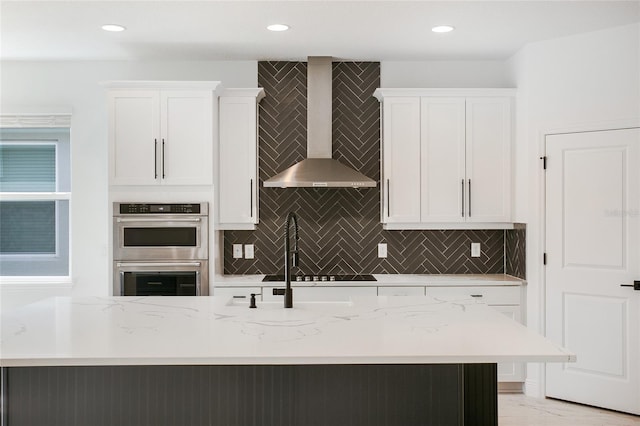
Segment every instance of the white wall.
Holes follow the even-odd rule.
[[[509,77],[518,88],[519,94],[516,158],[516,167],[521,171],[516,176],[516,220],[527,223],[527,297],[528,303],[527,320],[528,326],[544,333],[544,292],[542,254],[544,250],[543,232],[544,216],[542,169],[539,158],[543,153],[544,134],[559,130],[579,130],[599,128],[609,128],[638,122],[640,116],[640,24],[635,24],[616,28],[530,44],[508,61]],[[544,388],[542,369],[537,365],[530,365],[527,386],[527,393],[541,396]]]
[[[388,88],[400,88],[404,87],[423,88],[456,88],[479,87],[490,87],[501,88],[512,87],[507,67],[504,61],[497,60],[476,61],[381,61],[381,87]]]
[[[54,62],[6,61],[1,64],[0,84],[2,93],[0,111],[6,113],[17,111],[23,112],[35,109],[44,110],[51,106],[67,106],[72,108],[71,149],[72,173],[72,294],[85,295],[107,295],[110,288],[108,281],[110,240],[108,229],[107,128],[106,94],[98,82],[112,80],[206,80],[221,81],[225,87],[257,87],[257,61],[221,62],[151,62],[133,61],[127,62],[77,61]],[[40,284],[30,286],[28,291],[21,291],[14,286],[2,285],[2,305],[3,309],[53,295],[64,295],[70,291],[63,286],[57,285],[55,291],[48,290]]]

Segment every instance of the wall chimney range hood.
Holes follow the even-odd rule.
[[[343,188],[357,188],[376,187],[376,182],[359,172],[331,158],[332,154],[332,57],[308,57],[307,84],[307,158],[297,163],[280,173],[264,181],[264,187],[320,187]]]

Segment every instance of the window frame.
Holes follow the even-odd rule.
[[[0,275],[1,284],[14,283],[23,283],[27,282],[41,284],[45,282],[56,283],[70,282],[71,276],[72,231],[71,220],[71,190],[72,184],[71,180],[72,172],[70,115],[61,114],[55,117],[59,125],[45,126],[44,127],[28,125],[17,126],[13,125],[5,125],[6,116],[0,116],[0,144],[15,145],[53,145],[55,149],[55,191],[25,192],[0,192],[0,202],[56,201],[54,224],[56,230],[55,235],[55,253],[12,253],[0,254],[0,258],[12,261],[27,261],[31,259],[35,261],[54,261],[64,256],[61,250],[61,234],[60,210],[58,202],[68,202],[68,223],[66,235],[68,251],[67,256],[67,275]],[[62,170],[60,166],[65,166],[64,173],[68,173],[67,191],[60,191]],[[29,116],[26,124],[33,124],[34,116]],[[67,156],[63,162],[61,155]],[[50,115],[44,117],[49,119]]]

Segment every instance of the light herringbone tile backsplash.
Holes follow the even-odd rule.
[[[259,130],[260,222],[255,231],[224,231],[224,270],[225,274],[283,273],[284,222],[288,211],[295,211],[299,217],[300,239],[300,274],[319,273],[503,273],[505,240],[503,230],[471,231],[384,231],[380,222],[380,133],[379,104],[372,94],[380,84],[380,64],[376,62],[337,62],[333,64],[333,157],[378,181],[378,188],[356,190],[350,189],[262,188],[263,181],[306,157],[306,62],[258,62],[258,84],[265,89],[266,96],[260,104]],[[255,260],[232,259],[233,243],[255,244]],[[470,242],[481,242],[483,255],[479,258],[470,258]],[[387,242],[389,256],[385,259],[377,259],[377,244],[381,242]]]

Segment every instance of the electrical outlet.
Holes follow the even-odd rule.
[[[481,244],[479,243],[471,243],[471,257],[480,257],[481,255]]]
[[[245,244],[244,247],[244,255],[245,259],[254,259],[254,244]]]
[[[243,258],[243,249],[242,244],[233,244],[233,258],[236,259]]]
[[[387,256],[387,244],[385,243],[379,243],[378,246],[378,257],[381,258],[386,258]]]

